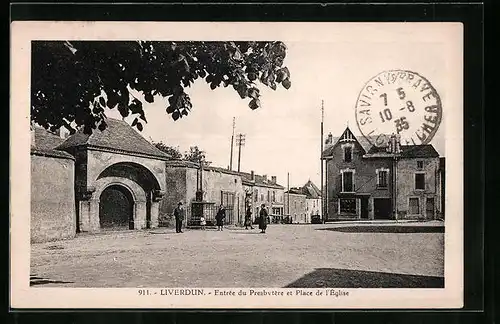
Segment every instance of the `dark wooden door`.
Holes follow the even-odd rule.
[[[134,229],[133,214],[133,198],[129,191],[123,187],[118,185],[114,185],[106,188],[102,193],[100,197],[99,208],[99,213],[100,227],[103,229]]]

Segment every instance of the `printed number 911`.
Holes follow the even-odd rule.
[[[139,289],[138,292],[140,296],[149,295],[150,295],[150,294],[149,290],[145,289]]]

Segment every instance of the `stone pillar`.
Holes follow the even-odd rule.
[[[98,232],[102,229],[100,228],[99,209],[99,204],[101,202],[97,199],[92,199],[88,201],[90,206],[89,211],[89,223],[90,227],[89,232]]]
[[[135,207],[134,218],[134,229],[141,229],[146,228],[146,202],[144,201],[136,201],[134,207]]]
[[[157,228],[159,224],[159,202],[152,202],[151,207],[151,228]]]
[[[90,224],[90,201],[89,201],[81,200],[83,201],[79,201],[79,213],[78,217],[79,221],[79,227],[81,232],[90,232],[91,229]]]
[[[370,220],[374,220],[374,199],[371,197],[370,196],[368,203],[368,207],[369,211],[368,215]]]

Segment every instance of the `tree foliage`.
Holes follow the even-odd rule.
[[[182,159],[183,156],[178,147],[174,147],[170,146],[167,145],[162,142],[153,142],[153,145],[161,151],[171,156],[172,158],[173,159],[178,160]]]
[[[143,123],[147,121],[143,105],[144,100],[149,103],[154,102],[156,96],[168,98],[168,103],[164,110],[175,120],[186,116],[193,107],[189,95],[184,91],[198,79],[203,79],[213,90],[221,86],[233,88],[242,99],[249,99],[249,107],[254,110],[260,106],[258,82],[275,90],[280,83],[286,90],[291,86],[289,69],[283,66],[286,50],[285,45],[280,41],[260,42],[169,42],[147,41],[37,41],[32,43],[32,64],[31,117],[34,122],[46,128],[53,130],[64,126],[74,133],[74,126],[83,127],[85,132],[90,134],[95,128],[106,129],[105,107],[118,110],[123,117],[131,115],[135,116],[132,125],[139,130],[143,130]],[[141,94],[138,98],[133,95],[131,89]]]
[[[184,160],[193,162],[198,163],[199,163],[202,161],[206,162],[205,159],[206,159],[205,152],[199,149],[198,146],[192,146],[189,151],[185,153],[184,158]]]

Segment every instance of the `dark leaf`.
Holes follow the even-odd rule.
[[[170,105],[166,108],[166,112],[169,114],[173,113],[174,111],[174,107],[171,105]]]
[[[105,121],[104,120],[99,124],[98,128],[100,131],[104,131],[106,129],[107,125]]]
[[[105,106],[106,103],[104,98],[102,97],[99,98],[99,104],[100,102],[101,106]]]
[[[145,100],[149,103],[153,103],[154,101],[154,96],[150,93],[146,93],[144,96]]]
[[[181,115],[180,115],[179,111],[175,111],[172,113],[172,117],[174,120],[175,121],[179,119]]]
[[[260,107],[260,100],[256,99],[252,99],[249,104],[249,107],[253,110],[254,110]]]
[[[138,122],[138,118],[135,118],[132,123],[131,125],[132,127],[136,125]]]
[[[284,79],[286,80],[283,80],[282,84],[285,89],[289,89],[291,86],[291,81],[288,79]]]
[[[142,131],[143,130],[143,126],[142,123],[138,122],[137,122],[136,126],[139,131]]]

